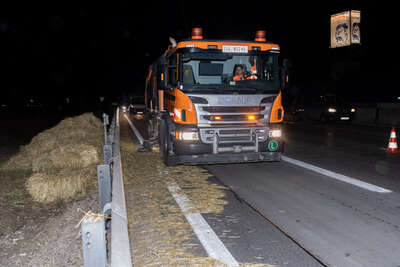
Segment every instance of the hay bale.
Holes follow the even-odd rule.
[[[39,171],[75,166],[78,167],[85,167],[96,162],[96,158],[101,158],[103,139],[102,122],[91,113],[86,113],[79,116],[67,118],[62,121],[55,126],[36,135],[29,144],[20,147],[19,152],[0,166],[1,169],[17,169]],[[84,151],[82,155],[76,152],[81,145],[88,145],[92,148],[83,148]],[[65,155],[61,155],[62,151],[66,151]],[[69,158],[65,163],[60,161],[66,160],[64,159]],[[94,150],[98,151],[95,157]],[[76,163],[82,160],[79,164]]]
[[[40,154],[33,158],[32,165],[32,170],[35,172],[40,172],[47,173],[51,172],[55,169],[61,169],[66,168],[73,169],[86,168],[84,167],[94,166],[100,163],[100,157],[101,151],[97,148],[93,146],[84,144],[74,144],[67,146],[59,146],[48,153]]]
[[[67,118],[62,121],[55,126],[36,135],[27,145],[20,147],[19,152],[3,164],[0,168],[10,170],[28,170],[34,173],[26,180],[26,188],[34,200],[39,202],[46,203],[71,200],[81,193],[85,192],[89,184],[96,181],[96,165],[99,164],[102,157],[103,137],[103,127],[101,121],[91,113],[86,113],[79,116]]]
[[[68,201],[85,192],[91,182],[95,180],[96,174],[96,169],[92,167],[76,170],[63,170],[56,174],[52,175],[44,173],[35,173],[31,176],[29,178],[26,183],[26,187],[29,193],[35,201],[43,203],[49,203],[59,201]]]

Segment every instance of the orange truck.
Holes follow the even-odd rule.
[[[266,41],[265,31],[256,31],[255,41],[209,40],[203,39],[202,28],[194,28],[190,39],[172,43],[167,50],[156,62],[151,65],[146,79],[145,98],[146,109],[145,114],[148,124],[148,138],[159,143],[161,156],[166,165],[170,166],[178,164],[207,164],[241,162],[279,161],[284,145],[281,135],[280,124],[283,120],[284,112],[281,101],[281,91],[288,79],[286,73],[279,63],[280,46]]]

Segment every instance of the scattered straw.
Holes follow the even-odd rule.
[[[95,222],[96,222],[104,218],[103,214],[95,213],[91,212],[93,211],[88,211],[86,212],[80,209],[77,210],[80,211],[84,213],[84,215],[79,222],[75,227],[76,228],[80,227],[81,223],[86,220],[90,220],[89,219]]]

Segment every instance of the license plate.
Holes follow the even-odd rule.
[[[226,53],[247,53],[248,51],[248,46],[222,46],[222,51]]]
[[[344,120],[349,120],[351,118],[347,117],[342,117],[339,119]]]

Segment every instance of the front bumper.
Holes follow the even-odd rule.
[[[232,163],[255,162],[268,161],[280,161],[281,157],[281,152],[251,152],[249,153],[234,153],[212,154],[188,155],[181,155],[175,156],[179,164],[211,164]]]
[[[265,142],[258,142],[258,151],[255,151],[255,144],[239,144],[241,143],[219,145],[219,151],[226,151],[224,152],[213,153],[214,149],[214,144],[206,144],[199,142],[184,142],[174,141],[174,151],[176,155],[189,155],[212,154],[218,155],[231,154],[237,154],[253,152],[284,152],[284,141],[277,139],[271,139],[266,140]],[[270,150],[268,145],[270,141],[275,141],[278,145],[275,151],[270,151]],[[246,149],[241,149],[240,152],[235,152],[235,147],[237,148],[239,146],[254,149],[254,151],[246,151]]]
[[[228,128],[198,128],[200,140],[196,141],[181,141],[173,138],[173,145],[174,155],[178,163],[185,164],[203,164],[222,163],[245,162],[274,161],[279,161],[284,148],[284,143],[282,139],[264,135],[263,137],[259,136],[260,127],[242,127]],[[276,129],[276,127],[265,127],[263,132],[267,135],[269,130]],[[196,130],[192,128],[191,130]]]

